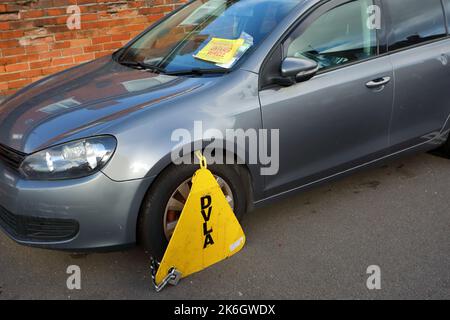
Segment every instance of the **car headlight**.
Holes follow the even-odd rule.
[[[117,142],[115,138],[111,136],[99,136],[70,142],[52,147],[27,156],[21,165],[21,170],[28,179],[35,180],[52,180],[81,178],[92,174],[102,169],[107,163],[112,156],[117,146]]]

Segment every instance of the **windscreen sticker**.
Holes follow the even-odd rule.
[[[253,46],[254,42],[254,41],[252,36],[244,32],[242,32],[240,38],[244,40],[244,42],[239,48],[235,55],[230,61],[230,62],[223,64],[217,63],[216,65],[220,67],[228,69],[233,67],[233,66],[247,51],[249,49]]]
[[[195,58],[218,64],[228,64],[233,61],[238,51],[245,41],[244,39],[238,39],[234,40],[217,38],[212,38],[207,45],[194,56]]]

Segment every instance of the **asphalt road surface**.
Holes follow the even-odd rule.
[[[80,256],[19,246],[4,235],[0,234],[0,299],[303,299],[450,299],[450,161],[430,154],[423,154],[395,162],[381,168],[369,170],[276,203],[248,214],[242,223],[247,236],[247,245],[240,253],[228,260],[184,280],[176,287],[171,287],[158,294],[151,289],[148,258],[141,249],[136,248],[123,252]],[[82,290],[68,290],[66,286],[66,270],[69,265],[78,265],[81,269]],[[370,290],[366,288],[367,269],[371,264],[381,267],[381,290]]]

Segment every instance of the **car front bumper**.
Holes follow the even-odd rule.
[[[136,240],[136,228],[138,215],[141,203],[153,179],[151,178],[122,182],[113,181],[101,172],[81,179],[54,181],[33,181],[25,180],[14,170],[0,163],[0,228],[8,234],[12,239],[21,244],[46,248],[75,251],[100,251],[134,244]]]

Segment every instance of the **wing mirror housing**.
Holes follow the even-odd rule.
[[[292,84],[297,82],[303,82],[309,80],[316,75],[319,70],[319,66],[318,63],[312,60],[304,58],[287,57],[283,61],[281,67],[281,75],[285,80],[281,82],[287,83],[290,79]]]

